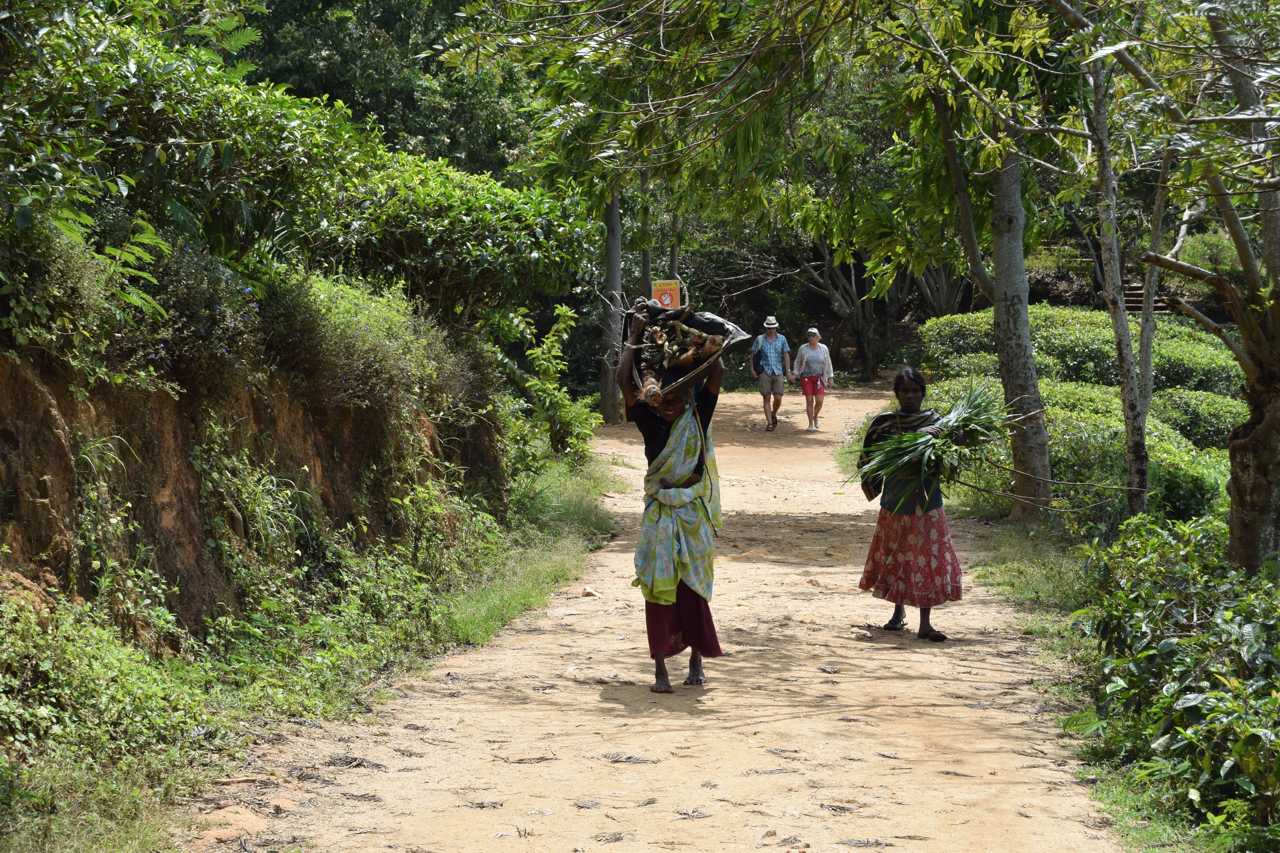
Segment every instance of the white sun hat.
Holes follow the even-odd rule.
[[[780,325],[774,315],[768,315],[765,320],[763,326],[767,329],[777,328]]]

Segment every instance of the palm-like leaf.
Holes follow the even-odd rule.
[[[867,462],[858,470],[862,480],[889,479],[909,472],[918,476],[922,490],[929,481],[953,482],[973,455],[980,452],[981,446],[1005,437],[1011,419],[998,390],[988,383],[974,383],[964,390],[951,408],[937,423],[938,435],[921,432],[908,432],[889,437],[867,449]]]

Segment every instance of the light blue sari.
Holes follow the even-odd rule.
[[[649,467],[645,479],[645,509],[634,561],[636,576],[632,585],[639,587],[647,601],[663,605],[675,604],[677,586],[681,581],[707,601],[713,597],[715,538],[721,523],[720,495],[714,449],[709,430],[704,433],[695,406],[690,406],[673,424],[666,446]],[[705,459],[701,478],[695,483],[688,483],[696,475],[700,457]]]

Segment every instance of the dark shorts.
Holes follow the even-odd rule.
[[[678,585],[676,603],[672,605],[661,605],[646,601],[645,611],[648,640],[651,658],[662,659],[678,654],[691,646],[704,657],[717,657],[722,655],[708,602],[681,581]]]

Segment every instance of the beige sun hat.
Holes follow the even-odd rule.
[[[767,329],[771,329],[778,328],[779,324],[775,316],[773,315],[766,316],[763,326]]]

